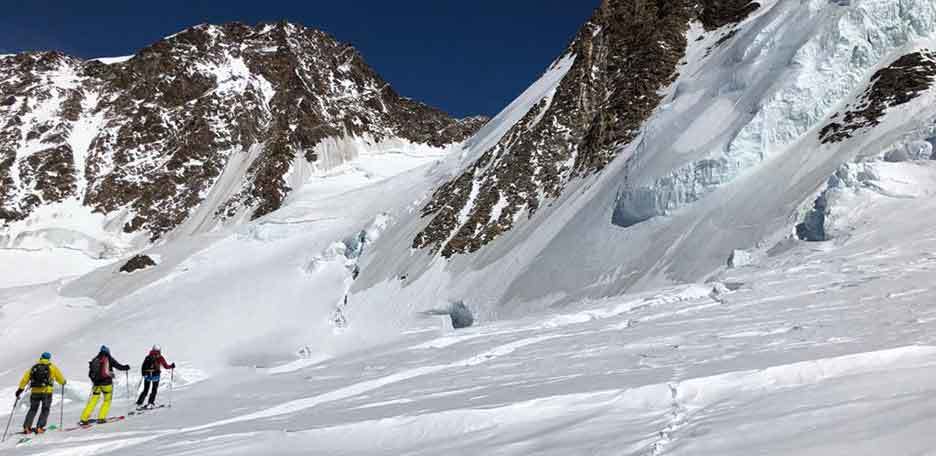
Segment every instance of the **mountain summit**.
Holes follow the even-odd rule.
[[[106,216],[110,225],[118,224],[124,233],[146,233],[155,240],[196,216],[200,225],[233,218],[256,218],[276,210],[309,169],[329,169],[378,144],[420,145],[440,149],[465,140],[487,120],[480,117],[457,120],[438,110],[399,95],[362,58],[356,50],[321,31],[285,22],[250,26],[238,23],[196,26],[166,38],[128,58],[83,61],[53,51],[0,57],[0,219],[4,224],[25,219],[41,207],[75,199],[92,211]]]

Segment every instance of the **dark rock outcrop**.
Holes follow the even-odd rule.
[[[709,0],[700,2],[697,7],[701,8],[699,19],[707,30],[714,30],[730,24],[735,24],[741,21],[760,8],[760,4],[756,2],[748,0]]]
[[[820,130],[820,139],[823,144],[838,143],[854,136],[858,131],[878,126],[886,113],[887,109],[908,103],[930,88],[936,80],[936,53],[928,51],[921,51],[905,55],[886,68],[880,70],[872,77],[870,85],[857,103],[849,106],[847,112],[834,114],[833,121]]]
[[[152,258],[146,255],[136,255],[129,260],[120,268],[120,272],[127,273],[132,273],[136,271],[145,269],[156,266],[157,264]]]

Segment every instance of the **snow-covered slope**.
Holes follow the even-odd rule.
[[[932,396],[936,368],[935,311],[930,304],[936,295],[930,279],[936,264],[933,218],[919,215],[935,209],[929,201],[879,197],[866,211],[852,237],[841,245],[800,243],[748,267],[726,272],[707,284],[686,285],[580,303],[551,311],[455,332],[434,318],[416,322],[394,342],[348,356],[298,362],[271,369],[230,369],[223,375],[203,375],[205,353],[214,353],[217,333],[207,334],[193,351],[171,338],[162,341],[171,360],[181,360],[171,408],[86,432],[54,433],[22,446],[1,446],[3,454],[147,454],[158,451],[176,454],[315,454],[685,455],[811,454],[822,455],[929,454],[936,442],[927,430],[936,418]],[[168,318],[155,305],[148,315],[115,308],[79,333],[119,343],[117,356],[142,350],[143,339],[123,333],[124,319]],[[65,417],[75,417],[85,390],[81,349],[93,342],[78,335],[56,351],[72,381]],[[919,172],[919,186],[936,190],[936,168],[926,163]],[[877,225],[866,223],[881,217],[907,219],[906,224]],[[115,411],[126,411],[127,403],[118,397]],[[174,334],[177,324],[167,324],[162,334]],[[132,299],[120,307],[141,309]],[[10,382],[16,371],[2,374]],[[3,366],[18,366],[4,358]],[[269,339],[253,346],[270,346]]]
[[[91,264],[89,274],[36,284],[58,274],[28,266],[7,268],[8,284],[0,290],[0,347],[0,402],[0,413],[12,403],[12,385],[40,350],[50,350],[70,378],[65,415],[73,419],[90,387],[84,378],[87,359],[102,342],[135,366],[153,343],[161,343],[170,359],[179,362],[172,408],[87,432],[53,434],[21,446],[0,446],[11,454],[267,454],[612,454],[616,455],[929,454],[936,442],[925,430],[933,424],[932,378],[936,375],[932,274],[936,266],[934,129],[936,8],[929,0],[686,1],[605,0],[569,47],[525,93],[467,141],[446,149],[412,146],[412,141],[324,140],[329,170],[300,165],[281,175],[292,189],[272,213],[216,226],[212,210],[196,209],[175,231],[144,251],[156,265],[131,273],[118,272],[123,262]],[[263,153],[257,145],[227,164],[203,199],[206,208],[225,204]],[[455,330],[445,313],[468,309],[477,327]]]

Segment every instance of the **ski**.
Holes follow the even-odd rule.
[[[31,434],[27,434],[23,431],[19,431],[14,434],[15,435],[29,435],[35,437],[33,436],[43,435],[41,434],[37,434],[34,432],[29,433]],[[53,424],[46,427],[46,432],[53,431],[58,429],[58,426]]]
[[[102,423],[93,422],[89,422],[88,424],[83,425],[79,423],[74,427],[63,429],[67,432],[83,429],[89,429],[93,427]],[[104,424],[123,420],[127,417],[123,416],[118,416],[114,417],[108,418]]]
[[[38,437],[45,434],[39,434],[33,433],[27,434],[22,431],[15,434],[16,435],[23,436],[17,441],[16,445],[18,446],[27,443]],[[54,431],[58,429],[58,425],[51,425],[46,428],[46,432]]]
[[[128,413],[129,416],[140,415],[145,413],[168,407],[166,404],[161,404],[156,406],[150,407],[146,407],[138,408],[135,410]]]

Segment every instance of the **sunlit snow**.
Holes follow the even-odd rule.
[[[490,148],[535,105],[552,94],[576,57],[567,54],[480,132],[466,142],[443,151],[393,138],[332,138],[318,144],[316,164],[297,158],[288,176],[292,191],[281,209],[257,220],[216,223],[211,216],[243,178],[259,149],[236,150],[202,204],[183,226],[153,246],[120,234],[119,225],[71,200],[41,208],[0,237],[0,417],[7,420],[17,380],[40,352],[48,350],[69,379],[64,412],[67,426],[75,421],[90,389],[86,363],[102,343],[133,367],[128,378],[118,376],[113,414],[129,412],[143,356],[157,342],[170,362],[177,362],[170,407],[86,430],[53,432],[19,445],[16,438],[0,445],[0,454],[61,455],[89,454],[566,455],[700,456],[934,454],[936,415],[936,187],[934,91],[887,113],[880,126],[839,144],[820,144],[816,130],[839,108],[859,97],[874,72],[904,54],[936,44],[936,6],[923,0],[766,1],[731,40],[713,49],[726,30],[709,33],[693,26],[686,64],[638,138],[599,176],[582,177],[567,193],[476,254],[448,259],[412,248],[413,235],[427,223],[419,214],[436,188]],[[254,90],[268,102],[275,94],[231,59],[210,69],[226,91]],[[820,196],[829,204],[822,213],[825,242],[803,242],[794,235]],[[81,118],[69,136],[79,165],[99,118]],[[427,312],[463,300],[477,324],[456,331],[447,316]],[[143,250],[159,265],[130,274],[117,272],[128,255]],[[169,403],[169,388],[162,387],[159,400]]]

